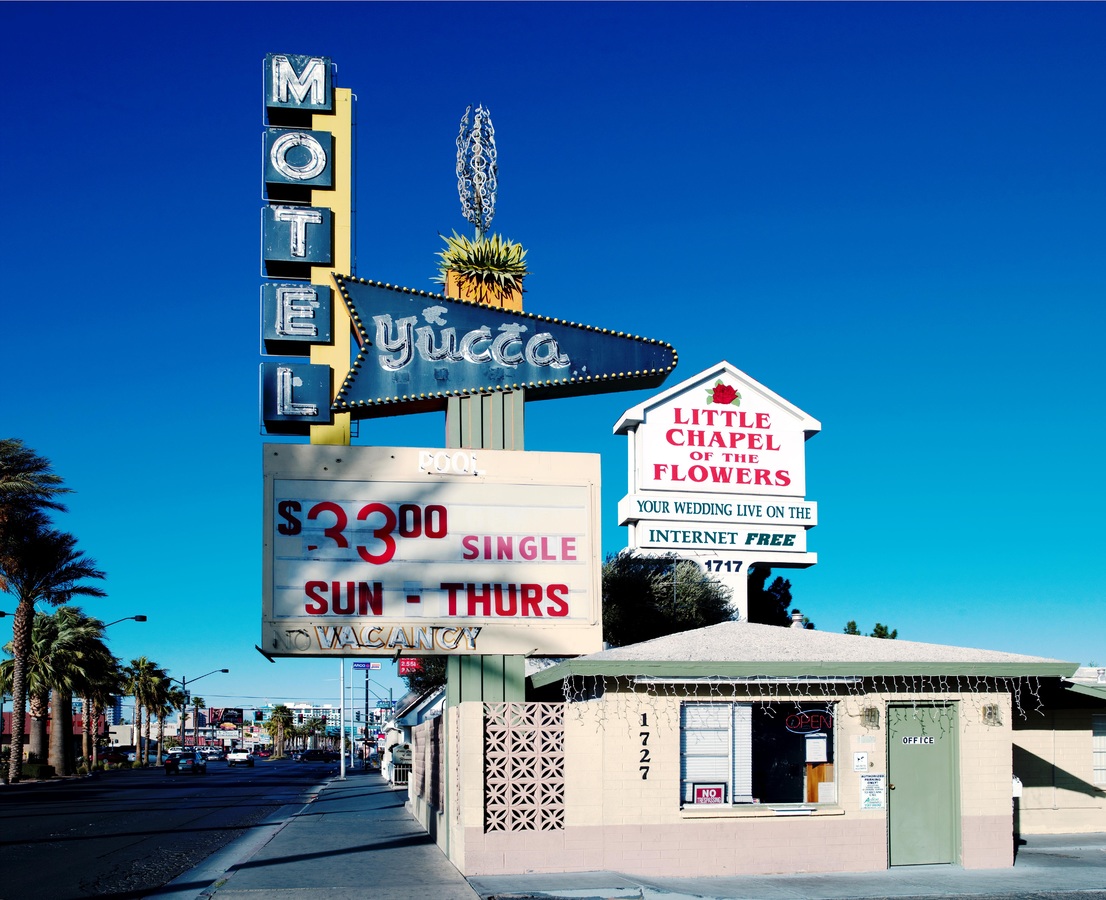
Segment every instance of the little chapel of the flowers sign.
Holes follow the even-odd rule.
[[[620,524],[628,525],[628,547],[644,552],[673,553],[698,561],[710,574],[730,587],[741,618],[747,617],[747,571],[756,562],[774,567],[809,567],[817,562],[816,554],[807,551],[807,530],[817,524],[817,505],[806,499],[805,442],[822,428],[819,422],[724,360],[624,413],[613,430],[628,437],[629,492],[619,503]]]

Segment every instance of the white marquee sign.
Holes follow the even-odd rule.
[[[596,454],[450,450],[390,447],[340,447],[290,444],[265,446],[265,538],[263,648],[272,655],[520,654],[573,655],[601,650],[599,460]]]

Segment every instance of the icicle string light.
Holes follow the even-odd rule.
[[[764,703],[766,715],[775,716],[780,708],[822,701],[842,703],[841,714],[862,719],[864,707],[909,706],[913,718],[945,728],[946,718],[938,715],[938,703],[953,699],[976,710],[973,721],[983,721],[983,709],[997,695],[1009,695],[1014,710],[1025,721],[1029,713],[1044,714],[1040,677],[1021,678],[962,675],[900,675],[831,679],[814,675],[789,678],[762,676],[731,678],[716,676],[695,679],[655,678],[636,676],[569,675],[563,679],[562,687],[569,714],[593,719],[596,730],[604,730],[609,722],[616,722],[632,732],[645,711],[658,722],[678,728],[679,700],[695,700],[707,702],[739,701]]]

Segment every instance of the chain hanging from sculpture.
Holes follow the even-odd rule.
[[[476,227],[476,237],[480,240],[488,231],[494,216],[497,188],[497,156],[493,127],[489,111],[479,104],[474,115],[470,105],[461,119],[457,142],[457,167],[458,191],[464,218]]]

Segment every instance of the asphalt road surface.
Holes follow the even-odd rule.
[[[137,900],[181,874],[244,833],[283,805],[305,802],[336,768],[336,764],[262,760],[253,767],[228,767],[225,762],[208,762],[208,775],[167,776],[159,769],[113,771],[96,777],[0,787],[0,900],[74,900],[91,897]]]

